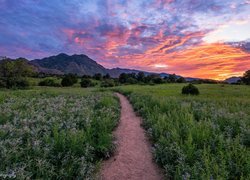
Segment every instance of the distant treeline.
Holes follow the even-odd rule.
[[[81,79],[80,84],[83,88],[96,86],[105,87],[113,87],[113,86],[133,84],[150,85],[168,83],[186,83],[185,78],[173,74],[163,77],[157,74],[146,74],[142,72],[136,73],[124,73],[120,74],[119,78],[112,78],[109,74],[103,75],[99,73],[95,74],[92,76],[87,75],[79,76],[76,74],[66,74],[64,75],[48,74],[36,72],[36,67],[30,65],[28,61],[24,59],[20,58],[16,60],[6,59],[0,61],[0,88],[18,88],[26,88],[30,86],[30,84],[27,78],[30,77],[36,78],[40,80],[38,84],[40,86],[53,86],[57,87],[64,86],[62,87],[72,86],[77,83],[79,79]],[[236,84],[250,84],[250,69],[244,73],[244,74],[240,81]],[[213,80],[196,79],[190,82],[194,84],[207,83],[213,84],[220,83],[225,83]],[[52,77],[60,78],[60,82],[56,81]]]

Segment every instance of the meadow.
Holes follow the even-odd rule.
[[[68,88],[36,88],[28,90],[0,90],[0,157],[1,161],[0,166],[0,179],[6,178],[31,179],[92,179],[101,159],[108,157],[114,148],[112,141],[113,141],[112,131],[118,122],[119,116],[119,104],[118,100],[112,93],[106,92],[96,92],[92,89]]]
[[[128,97],[134,108],[143,119],[143,126],[147,131],[152,141],[154,150],[155,161],[164,168],[166,176],[171,179],[250,179],[250,86],[239,86],[216,84],[210,85],[206,84],[196,85],[199,89],[201,94],[198,96],[182,95],[181,92],[183,85],[177,84],[165,84],[154,86],[125,86],[115,89]]]
[[[181,90],[184,84],[176,84],[148,85],[128,85],[111,88],[43,87],[35,87],[24,90],[12,90],[0,89],[0,178],[37,179],[94,179],[99,172],[99,168],[102,160],[109,157],[115,149],[112,132],[118,123],[120,111],[120,107],[118,99],[112,92],[117,91],[127,96],[138,114],[143,117],[143,126],[151,140],[155,160],[164,170],[166,178],[173,179],[250,179],[250,87],[241,85],[211,84],[201,84],[197,85],[201,94],[197,96],[182,95]]]

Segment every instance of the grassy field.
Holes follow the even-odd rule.
[[[168,85],[150,86],[124,86],[116,89],[124,94],[129,98],[135,109],[143,118],[145,127],[153,142],[155,159],[165,170],[167,177],[175,179],[250,179],[250,86],[210,85],[205,84],[197,85],[201,94],[198,96],[186,96],[181,94],[182,84],[166,84]]]
[[[5,177],[10,178],[18,177],[18,179],[70,179],[77,178],[82,179],[93,178],[102,159],[109,156],[114,147],[112,143],[112,131],[117,124],[119,117],[119,102],[109,89],[89,88],[85,89],[76,87],[69,88],[36,87],[26,90],[0,90],[0,179]],[[134,108],[143,118],[144,126],[152,140],[155,159],[165,170],[166,177],[173,179],[250,179],[250,86],[196,84],[200,91],[200,96],[188,96],[180,94],[184,84],[163,84],[165,85],[148,86],[136,85],[120,86],[112,89],[126,95],[130,100]]]
[[[97,92],[92,89],[70,88],[34,88],[36,89],[11,91],[9,90],[0,90],[0,157],[1,161],[0,166],[0,179],[5,178],[32,179],[75,179],[73,178],[85,179],[93,177],[96,168],[101,159],[107,157],[113,149],[112,138],[112,131],[119,119],[119,103],[117,98],[112,93],[104,92]]]

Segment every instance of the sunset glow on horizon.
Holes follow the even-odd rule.
[[[75,0],[67,1],[55,0],[51,1],[47,0],[0,0],[0,56],[17,57],[24,57],[30,59],[36,59],[61,53],[74,54],[85,54],[102,65],[108,68],[120,67],[155,72],[173,73],[187,77],[207,78],[221,80],[233,76],[241,76],[246,70],[250,69],[250,0],[211,0],[207,1],[201,0],[143,0],[139,1],[133,0]]]

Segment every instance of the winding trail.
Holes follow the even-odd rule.
[[[104,162],[101,171],[101,179],[104,180],[158,180],[163,179],[162,173],[158,166],[154,163],[151,151],[151,147],[149,142],[146,136],[144,131],[140,125],[142,121],[135,113],[131,105],[125,96],[118,93],[116,93],[120,100],[121,108],[121,112],[120,123],[114,133],[117,139],[118,146],[114,156]]]

